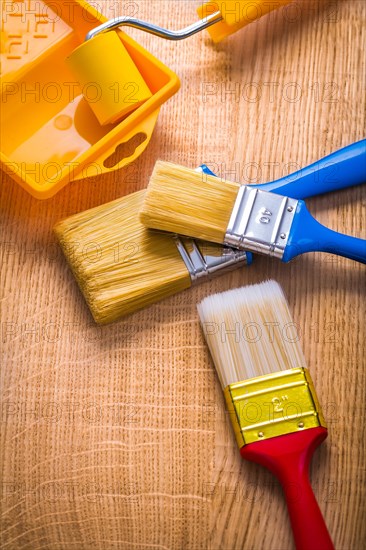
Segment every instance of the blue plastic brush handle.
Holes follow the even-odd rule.
[[[303,253],[315,251],[321,251],[345,257],[366,264],[366,240],[342,234],[329,229],[318,222],[310,213],[305,204],[301,199],[298,203],[296,213],[292,225],[288,241],[282,261],[286,262]]]
[[[361,184],[366,182],[366,138],[339,150],[308,166],[283,178],[268,183],[257,185],[251,185],[251,187],[256,187],[296,199],[301,199]],[[211,175],[216,175],[205,165],[201,165],[202,171]]]

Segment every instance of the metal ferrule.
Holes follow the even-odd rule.
[[[230,415],[239,449],[246,444],[319,426],[327,427],[326,425],[309,372],[306,368],[301,367],[278,372],[250,379],[227,386],[224,391],[228,411]]]
[[[217,23],[223,19],[221,13],[218,11],[194,23],[181,30],[173,31],[133,17],[119,17],[111,19],[88,32],[86,36],[85,41],[89,40],[99,34],[113,30],[119,27],[127,26],[139,29],[143,31],[160,37],[166,39],[176,41],[187,38]]]
[[[202,278],[207,277],[211,278],[224,272],[230,271],[238,267],[240,264],[247,265],[247,255],[245,251],[235,250],[231,248],[204,242],[184,237],[176,236],[175,239],[176,245],[188,270],[193,284]]]
[[[286,197],[270,192],[242,185],[239,190],[225,235],[224,244],[237,248],[250,250],[250,251],[275,257],[282,259],[288,240],[298,201],[294,199]]]

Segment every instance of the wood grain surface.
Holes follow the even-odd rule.
[[[361,550],[366,546],[365,513],[365,267],[354,262],[323,254],[308,254],[287,265],[259,256],[252,265],[190,290],[104,328],[96,327],[52,234],[52,226],[62,218],[145,187],[156,159],[160,158],[193,167],[206,161],[221,174],[245,182],[260,183],[279,177],[365,136],[365,4],[363,0],[327,1],[298,1],[292,11],[279,11],[250,26],[215,47],[204,33],[179,43],[172,43],[132,30],[131,34],[181,76],[181,91],[163,106],[151,143],[145,153],[128,169],[70,184],[51,200],[39,201],[26,194],[16,183],[2,173],[2,420],[2,549],[43,549],[282,550],[294,548],[284,500],[277,482],[263,469],[241,460],[224,406],[222,393],[199,327],[195,304],[206,295],[273,277],[282,284],[299,327],[303,349],[329,426],[329,438],[316,454],[311,469],[313,487],[338,550]],[[365,186],[308,200],[309,209],[322,223],[342,232],[365,238]],[[115,15],[115,6],[130,13],[131,5],[141,18],[177,29],[195,20],[196,1],[135,0],[124,3],[97,1],[106,16]]]

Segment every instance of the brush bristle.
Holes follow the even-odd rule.
[[[232,290],[208,296],[197,306],[204,334],[223,388],[233,383],[282,370],[306,366],[299,341],[299,336],[291,317],[287,302],[280,285],[274,281],[269,281]]]
[[[172,163],[158,161],[151,176],[144,202],[140,215],[141,222],[147,227],[169,231],[188,236],[217,243],[223,243],[226,231],[238,191],[239,185],[233,182],[224,181],[219,178],[201,173]]]
[[[96,322],[105,324],[191,286],[191,278],[173,239],[172,235],[148,230],[138,221],[138,211],[142,204],[145,191],[139,191],[128,196],[75,215],[57,224],[54,230]]]

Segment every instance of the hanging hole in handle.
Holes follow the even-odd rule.
[[[147,136],[144,132],[139,132],[126,142],[119,144],[111,155],[105,159],[103,163],[104,167],[108,168],[112,168],[124,159],[132,156],[138,146],[142,144],[146,140]]]

